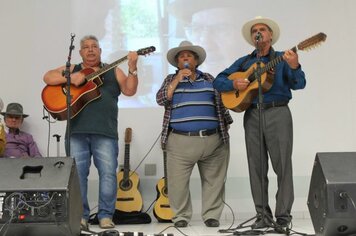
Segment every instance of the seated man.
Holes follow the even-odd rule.
[[[39,150],[32,136],[25,132],[19,130],[21,126],[25,117],[29,116],[23,113],[23,107],[18,103],[10,103],[7,107],[5,112],[0,112],[4,116],[6,136],[6,143],[5,150],[3,154],[4,157],[41,157]]]

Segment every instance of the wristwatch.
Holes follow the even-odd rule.
[[[132,72],[129,70],[128,69],[129,74],[134,75],[132,76],[137,76],[137,70],[132,71]]]

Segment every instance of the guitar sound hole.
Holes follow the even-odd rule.
[[[131,189],[132,185],[132,181],[128,179],[129,180],[124,181],[126,180],[122,180],[120,183],[120,188],[123,190],[127,190]]]

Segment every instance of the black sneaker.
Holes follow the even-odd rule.
[[[218,220],[210,218],[211,219],[208,219],[204,222],[207,227],[219,227],[220,224]]]
[[[254,223],[252,224],[251,228],[254,229],[258,229],[267,228],[271,226],[271,224],[270,220],[266,217],[258,217]]]
[[[186,220],[180,220],[174,223],[175,228],[176,227],[180,228],[187,227],[188,223]]]
[[[276,232],[281,233],[286,233],[290,228],[289,229],[290,221],[283,218],[277,218],[276,225],[277,223],[276,228]]]

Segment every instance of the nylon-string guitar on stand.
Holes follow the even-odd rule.
[[[157,198],[154,207],[153,211],[154,215],[159,222],[172,222],[172,217],[173,219],[174,214],[171,208],[170,207],[168,195],[168,189],[167,168],[167,158],[166,151],[163,151],[164,173],[164,177],[159,180],[156,187],[157,193]]]
[[[137,212],[142,210],[143,204],[142,198],[141,194],[138,189],[139,183],[139,177],[137,173],[130,170],[130,144],[132,137],[132,128],[126,128],[125,133],[125,149],[124,166],[122,170],[118,173],[117,178],[118,185],[117,194],[116,209],[125,212]]]

